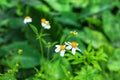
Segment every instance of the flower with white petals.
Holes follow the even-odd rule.
[[[41,19],[41,24],[44,29],[50,29],[51,27],[49,21],[48,21],[44,18]]]
[[[65,49],[65,45],[56,45],[55,48],[56,46],[55,52],[60,52],[60,56],[64,56],[66,50]]]
[[[78,43],[76,42],[65,42],[66,46],[66,49],[69,50],[71,49],[72,51],[72,53],[74,56],[77,50],[80,51],[81,51],[78,47]]]
[[[32,18],[30,16],[26,16],[24,20],[25,25],[27,23],[28,23],[32,22]]]

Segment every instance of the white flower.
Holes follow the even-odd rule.
[[[66,46],[66,49],[69,50],[71,49],[72,51],[72,53],[74,56],[77,50],[80,51],[81,51],[78,47],[78,43],[76,42],[71,42],[73,43],[69,42],[65,42]]]
[[[65,45],[56,45],[55,48],[56,46],[55,52],[60,52],[60,56],[62,56],[63,57],[65,53],[66,49],[65,51]]]
[[[24,20],[25,25],[27,23],[28,23],[32,22],[32,18],[30,16],[26,16]]]
[[[44,18],[41,19],[41,24],[44,29],[50,29],[51,27],[49,21],[45,21],[47,20]]]

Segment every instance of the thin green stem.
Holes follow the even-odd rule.
[[[42,41],[41,36],[39,40],[41,53],[42,55],[42,59],[44,55],[43,54],[43,48],[42,43],[41,39]]]
[[[43,50],[42,39],[43,29],[41,27],[39,38],[40,48],[42,56],[42,59],[44,57]]]
[[[47,58],[49,61],[49,57],[50,47],[48,47],[47,54]]]

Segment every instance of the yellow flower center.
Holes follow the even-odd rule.
[[[30,19],[30,16],[27,16],[24,18],[29,19]]]
[[[60,50],[65,50],[65,46],[64,45],[60,45]]]
[[[76,42],[72,42],[71,44],[73,48],[77,47],[78,45],[78,43]]]
[[[45,23],[47,21],[45,20],[47,19],[43,18],[42,17],[41,22]]]

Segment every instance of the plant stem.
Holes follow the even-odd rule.
[[[50,47],[48,47],[47,54],[47,58],[49,61],[49,55]]]
[[[42,59],[44,55],[43,54],[43,48],[42,43],[41,39],[42,41],[41,36],[39,40],[41,53],[42,55]]]
[[[42,56],[43,59],[44,56],[43,51],[42,38],[43,33],[43,29],[41,27],[39,38],[40,48]]]

